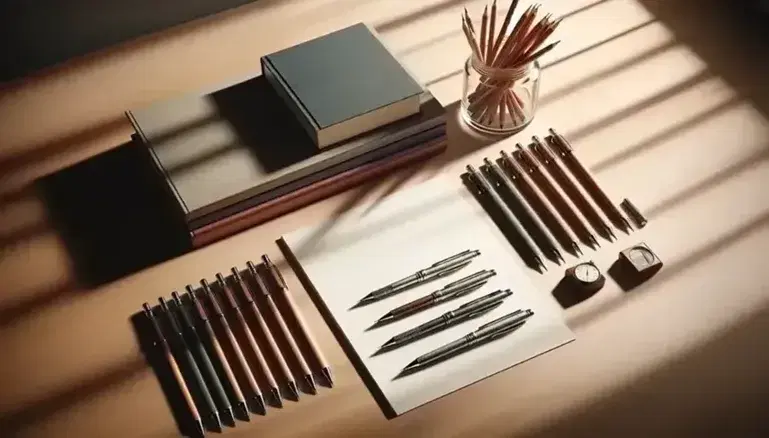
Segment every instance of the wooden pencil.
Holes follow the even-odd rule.
[[[497,1],[493,0],[491,8],[489,23],[487,43],[487,49],[485,53],[485,58],[488,63],[493,59],[494,43],[496,39],[495,37],[495,31],[497,8]]]
[[[483,13],[481,23],[480,37],[480,41],[479,46],[480,46],[481,60],[485,62],[485,58],[487,39],[487,33],[488,11],[488,6],[486,6]]]

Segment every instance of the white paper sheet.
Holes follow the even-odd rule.
[[[534,289],[521,259],[490,218],[458,178],[443,177],[393,194],[381,201],[360,205],[333,222],[299,230],[282,237],[315,289],[308,292],[318,295],[373,378],[396,416],[573,340],[574,336],[563,320],[561,308],[548,291]],[[522,328],[501,339],[479,347],[412,375],[395,379],[404,366],[420,355],[471,332],[483,324],[519,308],[532,309],[535,313]],[[464,303],[499,289],[509,288],[514,292],[503,304],[490,313],[395,350],[371,357],[373,353],[392,336],[435,317]],[[497,273],[484,287],[465,296],[383,327],[366,330],[379,318],[393,308],[438,289],[444,285],[483,269],[494,269]],[[351,309],[360,299],[371,291],[466,249],[477,249],[482,252],[471,264],[455,274],[360,308]]]

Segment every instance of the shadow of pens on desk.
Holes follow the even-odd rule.
[[[187,409],[184,397],[165,355],[156,345],[156,335],[149,320],[143,312],[138,312],[131,316],[130,321],[141,350],[147,363],[153,371],[160,385],[178,429],[183,436],[194,436],[198,432],[191,426],[195,421],[191,413]]]
[[[469,174],[465,171],[461,176],[463,182],[466,187],[486,212],[517,253],[521,259],[528,267],[541,274],[540,268],[532,262],[531,254],[528,254],[527,243],[522,236],[507,223],[507,220],[490,199],[479,194],[475,184],[472,180]]]
[[[397,416],[393,408],[381,390],[365,364],[342,330],[332,313],[320,297],[306,273],[302,268],[292,251],[288,247],[283,239],[276,242],[290,267],[305,290],[327,325],[364,384],[387,419],[392,419]]]

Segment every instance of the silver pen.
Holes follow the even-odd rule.
[[[470,264],[474,258],[481,254],[479,250],[466,250],[447,258],[439,261],[426,268],[422,269],[411,275],[396,281],[378,289],[370,293],[361,299],[356,306],[358,306],[383,299],[396,294],[413,288],[420,285],[449,275],[460,270]]]
[[[496,270],[482,270],[450,283],[439,289],[429,294],[393,309],[379,319],[374,325],[380,325],[418,312],[449,300],[455,299],[468,294],[478,289],[487,283],[488,279],[496,275]]]
[[[499,318],[481,326],[475,331],[432,351],[420,356],[410,363],[401,371],[400,375],[409,374],[418,371],[436,363],[444,360],[460,352],[474,347],[480,344],[494,340],[509,334],[522,325],[533,315],[533,311],[528,310],[519,310],[505,315]]]
[[[394,336],[383,345],[377,353],[395,349],[445,329],[462,323],[481,316],[493,310],[503,303],[504,299],[513,294],[511,290],[508,289],[504,290],[498,290],[468,302],[435,318]]]

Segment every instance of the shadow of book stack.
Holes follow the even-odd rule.
[[[56,227],[74,237],[66,240],[83,284],[96,286],[224,238],[446,150],[446,109],[406,71],[368,26],[359,24],[262,57],[264,75],[250,76],[127,111],[127,116],[136,130],[131,142],[41,181]],[[172,245],[163,241],[163,235],[173,236]],[[115,258],[115,254],[127,254],[131,256]]]
[[[350,27],[304,42],[261,58],[263,74],[209,92],[197,93],[156,103],[127,113],[136,131],[137,138],[149,148],[184,214],[193,245],[199,247],[323,198],[402,166],[437,154],[445,149],[445,110],[394,57],[371,28],[360,22]]]

